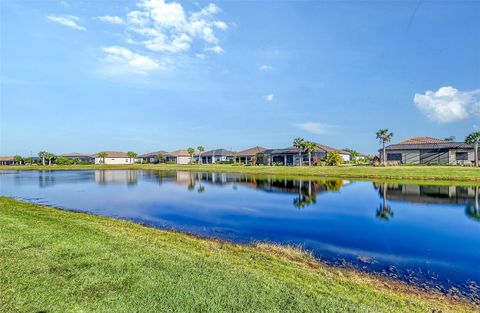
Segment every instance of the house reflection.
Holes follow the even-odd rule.
[[[95,173],[95,182],[99,184],[121,184],[125,183],[128,185],[134,185],[138,183],[138,171],[134,170],[96,170]]]
[[[461,205],[466,207],[465,214],[475,220],[480,220],[479,203],[478,196],[479,190],[479,186],[437,186],[421,185],[405,184],[383,183],[374,183],[374,187],[378,190],[380,196],[383,200],[377,212],[377,216],[382,219],[387,219],[393,216],[392,208],[388,205],[387,200],[392,201],[397,201],[424,204],[444,204]]]
[[[204,192],[208,189],[208,185],[227,186],[231,185],[235,191],[240,186],[260,190],[267,192],[296,194],[292,204],[299,209],[316,203],[317,194],[329,191],[337,191],[350,181],[334,180],[290,179],[271,176],[259,176],[244,174],[235,174],[208,172],[185,172],[177,171],[175,179],[176,183],[187,186],[188,190],[192,191],[196,191],[200,193]]]

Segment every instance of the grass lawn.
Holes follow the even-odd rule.
[[[384,167],[362,166],[315,167],[310,167],[304,166],[300,167],[266,166],[261,166],[209,165],[144,165],[136,164],[134,165],[100,165],[40,166],[0,166],[0,169],[7,170],[37,170],[46,169],[57,170],[80,169],[136,169],[159,170],[211,171],[259,174],[316,176],[344,178],[371,179],[393,179],[426,180],[458,181],[469,182],[480,182],[480,168],[453,166],[398,166]]]
[[[121,220],[59,210],[0,197],[0,312],[268,312],[473,312],[476,308],[466,303],[435,294],[426,293],[389,280],[379,279],[369,275],[328,267],[315,261],[307,254],[294,249],[267,245],[243,246],[199,238],[179,233],[154,229]]]

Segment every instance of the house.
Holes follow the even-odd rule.
[[[393,144],[386,147],[386,162],[397,162],[401,164],[472,164],[474,161],[474,146],[472,145],[461,142],[454,142],[428,137],[416,137]],[[383,162],[383,152],[380,148],[380,158]]]
[[[295,165],[308,164],[308,154],[293,146],[288,148],[278,149],[268,149],[262,152],[257,154],[257,164],[269,165],[278,164],[289,166]],[[312,160],[319,160],[324,159],[327,153],[334,152],[338,152],[342,159],[346,162],[350,161],[350,154],[346,151],[341,150],[337,149],[321,144],[316,143],[317,147],[315,153],[312,153]],[[300,151],[302,156],[300,159]]]
[[[235,153],[231,151],[224,149],[214,149],[216,150],[211,150],[200,154],[201,163],[204,164],[211,164],[221,162],[231,161],[232,163],[235,159]]]
[[[14,157],[12,156],[0,156],[0,165],[14,165],[15,163]]]
[[[159,163],[159,157],[162,156],[166,159],[166,155],[169,153],[165,151],[155,151],[157,152],[152,152],[144,154],[138,156],[138,159],[142,161],[142,163]]]
[[[184,165],[187,164],[191,164],[193,160],[192,159],[191,155],[189,154],[187,150],[177,150],[166,154],[165,157],[167,162],[173,162],[176,164]]]
[[[98,153],[94,155],[95,160],[95,164],[108,164],[112,165],[129,164],[133,164],[137,161],[136,158],[129,158],[127,154],[128,153],[123,152],[111,151],[105,151],[107,155],[104,157],[100,157]]]
[[[76,152],[72,152],[74,153],[69,153],[60,155],[60,157],[63,157],[68,159],[75,160],[79,162],[85,162],[94,163],[95,158],[93,155],[87,154],[78,153]]]
[[[255,147],[238,152],[235,155],[235,162],[238,163],[242,163],[247,164],[251,162],[253,161],[251,160],[256,160],[256,155],[265,151],[267,149],[262,147],[257,146]]]

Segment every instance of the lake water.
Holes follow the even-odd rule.
[[[380,183],[334,179],[285,178],[273,176],[256,176],[241,174],[182,172],[178,171],[92,170],[83,171],[0,171],[0,194],[66,209],[79,210],[101,215],[118,217],[158,227],[176,230],[243,243],[263,241],[300,245],[314,253],[316,257],[330,264],[345,266],[396,278],[428,288],[435,288],[447,293],[461,293],[479,302],[480,264],[480,213],[478,205],[479,186],[431,186],[425,185]]]

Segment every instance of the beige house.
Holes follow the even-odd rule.
[[[258,153],[262,153],[267,149],[259,146],[257,146],[255,147],[238,152],[235,155],[235,162],[238,163],[242,163],[247,164],[251,162],[256,159],[256,156]]]
[[[166,161],[169,162],[174,162],[181,165],[187,164],[191,164],[192,162],[192,158],[189,154],[187,150],[176,150],[165,155]]]
[[[107,154],[107,156],[103,158],[104,157],[99,157],[98,153],[94,155],[95,160],[95,164],[100,164],[119,165],[129,164],[133,164],[138,160],[135,158],[129,158],[127,154],[128,153],[123,152],[111,151],[105,151]]]

